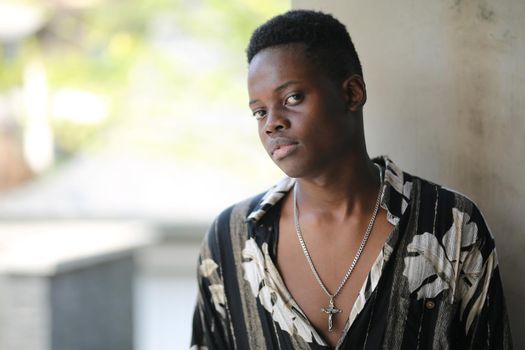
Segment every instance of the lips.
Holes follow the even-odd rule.
[[[279,160],[284,158],[290,154],[295,151],[299,144],[295,141],[287,138],[280,138],[272,139],[268,141],[268,146],[271,151],[271,157],[276,160]]]

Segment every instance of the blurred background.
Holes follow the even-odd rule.
[[[224,207],[264,190],[281,176],[259,144],[255,124],[247,104],[245,47],[253,29],[267,19],[290,8],[287,0],[256,1],[252,0],[215,1],[161,0],[70,0],[30,1],[0,0],[0,350],[65,349],[122,349],[155,350],[188,348],[196,287],[194,276],[198,248],[209,223]]]
[[[516,349],[525,348],[525,303],[525,280],[513,277],[525,275],[525,214],[525,167],[522,160],[525,153],[525,63],[525,1],[513,0],[500,2],[447,0],[433,3],[401,0],[394,6],[387,2],[296,0],[227,0],[65,0],[31,1],[0,0],[0,350],[122,349],[155,350],[188,348],[195,291],[194,273],[198,246],[210,222],[222,209],[239,200],[262,191],[282,176],[261,149],[247,105],[245,47],[251,31],[265,20],[290,8],[320,9],[335,15],[347,26],[362,60],[368,95],[364,116],[369,155],[387,154],[405,170],[465,193],[481,207],[496,239]]]

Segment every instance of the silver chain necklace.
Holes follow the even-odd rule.
[[[332,295],[328,290],[324,283],[322,281],[314,265],[301,232],[298,215],[297,196],[297,182],[294,186],[294,222],[296,231],[302,250],[312,272],[318,283],[329,299],[328,307],[324,308],[320,310],[328,315],[328,331],[332,332],[333,326],[333,316],[343,311],[335,307],[335,299],[348,280],[354,268],[357,263],[370,235],[373,226],[379,209],[383,180],[381,170],[379,166],[375,164],[379,168],[380,178],[380,184],[379,191],[374,210],[371,218],[363,238],[351,264],[336,291]]]

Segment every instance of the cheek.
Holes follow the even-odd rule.
[[[317,119],[315,123],[310,124],[311,127],[304,131],[309,135],[305,138],[310,139],[309,146],[318,152],[325,154],[327,152],[335,151],[344,146],[349,137],[349,127],[341,120],[337,120],[335,115],[323,114],[324,118]],[[326,113],[330,111],[322,111]]]

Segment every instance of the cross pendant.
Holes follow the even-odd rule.
[[[338,313],[342,312],[342,310],[336,308],[334,304],[333,298],[330,298],[328,307],[326,308],[321,308],[321,311],[327,314],[328,314],[328,331],[331,332],[333,327],[333,316]]]

